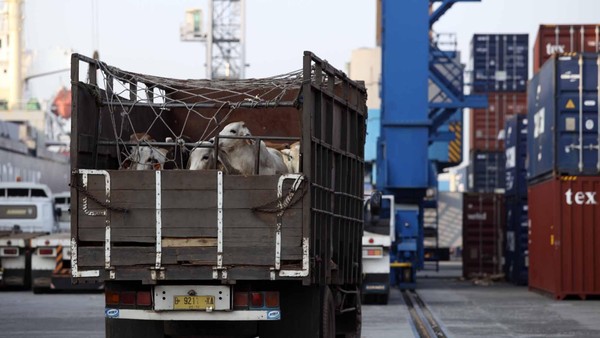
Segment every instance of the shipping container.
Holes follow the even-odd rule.
[[[504,243],[505,223],[504,196],[501,194],[488,194],[466,193],[463,198],[463,227],[462,231],[463,247],[462,255],[463,265],[463,277],[470,278],[483,275],[489,275],[502,273],[502,262]]]
[[[506,237],[505,249],[504,270],[507,280],[518,285],[527,285],[528,277],[529,254],[528,249],[528,206],[526,198],[519,196],[505,196],[506,220]]]
[[[472,109],[470,117],[470,150],[491,151],[500,151],[504,150],[504,141],[502,137],[499,137],[501,132],[504,128],[506,118],[516,114],[527,114],[527,94],[524,92],[514,92],[508,93],[496,92],[488,93],[488,108],[484,109]]]
[[[534,46],[533,57],[533,73],[536,74],[547,60],[553,55],[560,54],[578,52],[590,52],[595,53],[600,52],[599,40],[600,38],[600,25],[596,24],[588,24],[584,25],[579,24],[575,25],[540,25],[538,31]]]
[[[526,91],[526,87],[528,78],[528,55],[529,51],[527,34],[475,34],[472,39],[471,44],[471,55],[470,64],[472,71],[471,84],[474,92],[481,93],[495,91]]]
[[[492,152],[472,151],[470,158],[470,163],[468,169],[469,192],[483,193],[504,192],[505,186],[505,156],[504,152]]]
[[[600,295],[600,238],[600,214],[598,204],[600,192],[600,176],[562,176],[529,186],[529,218],[530,222],[529,261],[529,288],[551,293],[556,299],[574,296],[584,299],[589,296]]]
[[[505,194],[508,196],[514,196],[527,197],[527,170],[526,166],[527,154],[527,125],[528,121],[525,115],[515,115],[506,120],[505,139],[506,148],[505,153],[506,165]]]
[[[600,54],[585,54],[555,56],[547,62],[529,83],[528,98],[528,151],[529,155],[528,180],[541,181],[552,175],[597,175],[600,171],[599,141],[598,86],[598,62],[600,62]]]

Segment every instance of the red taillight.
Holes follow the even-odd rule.
[[[234,309],[248,309],[249,305],[249,301],[248,292],[235,292],[234,295]]]
[[[371,244],[375,243],[374,242],[374,239],[373,238],[369,238],[368,242]]]
[[[265,306],[269,308],[275,308],[279,307],[279,292],[265,292]]]
[[[12,248],[3,248],[1,252],[2,252],[2,256],[18,256],[19,254],[19,249],[14,247],[10,247]]]
[[[146,306],[150,306],[152,303],[152,299],[150,291],[141,291],[137,292],[137,305]]]
[[[118,292],[108,291],[106,291],[105,294],[105,301],[107,305],[118,305],[120,302],[120,297]]]
[[[54,249],[52,248],[39,248],[38,251],[38,255],[43,256],[53,256],[54,254]]]
[[[251,307],[260,308],[262,308],[264,305],[264,298],[262,293],[260,292],[251,292]]]
[[[136,303],[136,296],[135,292],[122,292],[120,296],[121,300],[121,304],[126,305],[135,305]]]

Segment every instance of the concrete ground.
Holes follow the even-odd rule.
[[[529,291],[527,287],[517,286],[500,281],[487,286],[477,286],[473,282],[460,279],[460,263],[443,264],[439,273],[423,271],[419,274],[417,291],[441,324],[452,337],[509,337],[513,338],[538,337],[600,337],[600,300],[568,300],[559,301],[542,294]]]

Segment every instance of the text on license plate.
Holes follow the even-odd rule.
[[[215,308],[215,300],[214,296],[174,296],[173,305],[173,309],[178,310],[205,310],[208,308]]]

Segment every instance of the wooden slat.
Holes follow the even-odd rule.
[[[187,237],[185,238],[162,238],[162,248],[173,247],[217,247],[217,237]]]

